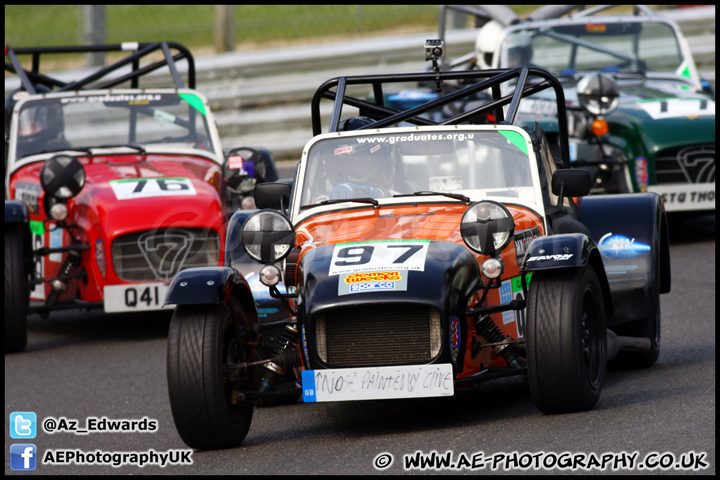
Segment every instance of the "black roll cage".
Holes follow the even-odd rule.
[[[194,59],[190,51],[183,45],[172,42],[140,43],[132,42],[120,44],[12,48],[6,45],[6,56],[11,62],[5,64],[5,70],[17,74],[24,90],[31,94],[37,93],[35,86],[40,84],[56,91],[74,91],[86,89],[107,89],[129,81],[131,82],[131,88],[139,88],[139,78],[167,65],[176,88],[185,88],[182,78],[177,68],[176,62],[185,58],[188,64],[187,77],[188,88],[195,89],[196,75]],[[127,56],[107,66],[100,67],[92,73],[76,81],[68,82],[40,73],[40,55],[79,53],[92,53],[94,52],[129,52]],[[92,82],[98,81],[110,73],[118,71],[127,64],[131,66],[130,72],[91,87],[87,86]],[[162,60],[140,67],[140,59],[160,50],[164,56]],[[19,55],[32,55],[32,66],[30,70],[23,68],[18,58]],[[171,48],[179,52],[172,55]]]
[[[338,132],[343,104],[358,108],[361,116],[369,117],[373,122],[360,128],[361,130],[388,127],[401,122],[408,122],[415,125],[446,125],[473,124],[474,119],[488,113],[494,114],[498,124],[510,125],[514,123],[521,99],[551,87],[555,91],[557,104],[560,154],[564,168],[570,168],[565,99],[562,86],[558,79],[546,70],[534,67],[500,69],[429,72],[424,73],[339,77],[328,80],[316,90],[311,102],[313,136],[322,134],[320,103],[323,98],[334,101],[328,133]],[[469,86],[406,110],[397,110],[384,105],[384,86],[401,83],[420,82],[441,84],[445,81],[458,81]],[[474,109],[454,115],[439,122],[419,116],[485,90],[492,92],[488,102]],[[348,95],[347,87],[365,85],[372,88],[374,100],[362,99]],[[514,79],[518,79],[513,92],[503,97],[500,86]],[[530,76],[542,78],[539,82],[528,84]],[[504,105],[509,105],[506,116],[503,110]]]

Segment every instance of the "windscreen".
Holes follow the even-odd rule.
[[[510,33],[502,42],[500,55],[502,67],[535,66],[548,70],[557,75],[573,75],[580,72],[596,71],[615,72],[654,72],[679,73],[684,60],[679,43],[674,31],[668,24],[649,22],[591,22],[577,25],[566,25],[518,30]]]
[[[119,93],[103,95],[80,95],[62,98],[31,100],[23,104],[17,118],[17,159],[34,154],[72,148],[82,148],[112,145],[165,145],[169,147],[193,148],[214,151],[208,129],[202,100],[191,94],[160,94],[156,93],[128,94]]]
[[[313,144],[308,154],[304,180],[302,186],[301,206],[313,205],[326,200],[354,198],[372,198],[377,199],[428,191],[463,194],[472,197],[495,195],[513,197],[532,196],[531,162],[526,138],[515,130],[482,130],[457,132],[425,130],[408,133],[386,133],[374,135],[323,139]]]

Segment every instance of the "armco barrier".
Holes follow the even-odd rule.
[[[198,80],[197,89],[207,96],[215,113],[224,147],[244,145],[266,147],[279,159],[298,159],[305,143],[311,138],[310,111],[310,100],[317,87],[330,78],[349,75],[417,72],[426,69],[423,46],[426,39],[437,37],[436,31],[427,33],[374,38],[352,41],[245,52],[241,51],[196,58]],[[688,41],[702,76],[715,84],[715,6],[659,11],[678,23]],[[477,31],[472,29],[446,31],[446,58],[455,58],[473,50]],[[5,89],[6,95],[19,85],[14,77],[6,77]],[[62,73],[68,80],[80,76],[78,71]]]

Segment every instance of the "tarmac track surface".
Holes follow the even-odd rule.
[[[497,473],[562,473],[558,470],[521,469],[520,462],[539,452],[596,454],[638,452],[638,462],[653,453],[678,460],[692,452],[709,466],[703,470],[654,470],[658,472],[715,474],[715,214],[693,219],[671,217],[672,292],[662,296],[662,346],[659,361],[650,369],[609,373],[601,398],[594,410],[577,414],[546,416],[535,410],[527,384],[520,378],[496,380],[448,398],[307,404],[256,409],[250,432],[243,445],[235,450],[192,452],[192,465],[159,466],[59,465],[39,464],[34,472],[13,472],[7,455],[12,443],[34,443],[41,458],[50,450],[77,449],[87,452],[164,452],[170,449],[187,449],[175,430],[168,401],[165,360],[170,313],[132,316],[69,312],[55,313],[48,319],[31,316],[27,351],[5,357],[6,474],[334,474],[410,473],[403,466],[404,455],[451,452],[453,463],[482,451],[485,459],[503,452],[517,452],[511,469],[500,468]],[[48,417],[75,419],[84,427],[87,417],[158,420],[156,433],[95,433],[84,435],[40,432],[33,441],[9,439],[9,417],[12,412],[35,411],[39,423]],[[374,468],[374,461],[387,462],[390,457],[379,454],[390,454],[394,461],[382,472]],[[603,473],[629,473],[622,469],[613,471],[611,463]],[[450,473],[454,471],[429,469],[427,473]],[[488,466],[476,473],[493,471]]]

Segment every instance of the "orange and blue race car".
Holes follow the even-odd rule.
[[[316,92],[311,103],[314,136],[304,148],[293,183],[266,183],[256,186],[255,198],[259,211],[236,211],[228,225],[225,266],[187,269],[174,277],[165,302],[176,305],[169,333],[167,370],[170,402],[176,427],[185,444],[202,450],[240,446],[248,433],[255,406],[269,400],[321,402],[451,396],[468,385],[512,375],[526,375],[536,407],[547,414],[590,410],[600,398],[607,365],[621,368],[651,366],[658,357],[660,342],[660,295],[671,290],[667,222],[662,198],[655,193],[587,196],[592,182],[589,172],[570,167],[563,89],[557,78],[543,69],[525,68],[344,77],[327,80]],[[514,124],[523,98],[545,89],[555,93],[562,134],[553,146],[539,125],[525,129]],[[462,82],[464,88],[404,109],[384,104],[385,90],[425,81],[441,89],[449,81]],[[285,306],[285,317],[268,321],[257,314],[262,305],[246,278],[258,276],[272,300]],[[476,92],[487,92],[491,101],[438,122],[433,112]],[[329,127],[323,132],[320,106],[325,100],[333,103]],[[370,97],[353,96],[351,92],[370,92]],[[488,112],[497,122],[487,124]]]

